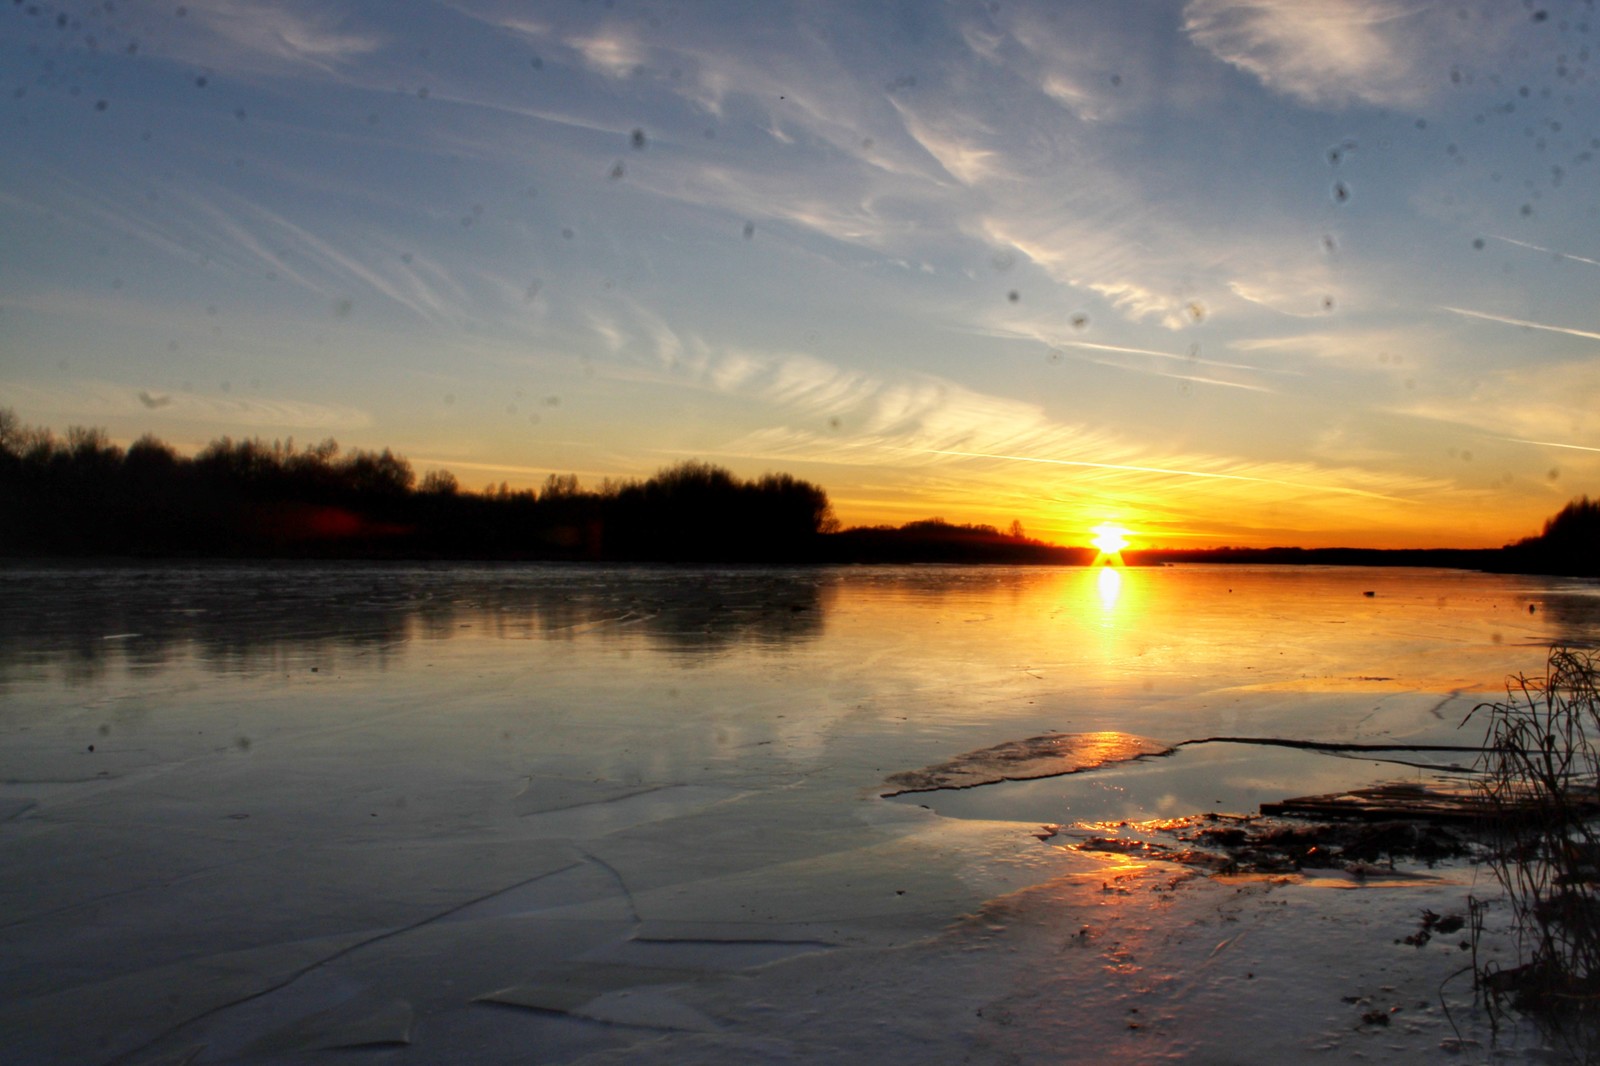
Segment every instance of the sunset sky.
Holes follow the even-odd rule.
[[[1135,545],[1489,546],[1530,534],[1571,497],[1600,489],[1600,13],[1589,3],[1252,0],[1169,2],[549,2],[428,0],[3,0],[0,25],[0,403],[36,426],[100,425],[122,444],[150,431],[188,452],[223,434],[396,449],[421,472],[445,466],[469,488],[575,472],[587,487],[698,457],[748,476],[781,469],[824,485],[846,525],[944,516],[1083,545],[1102,521],[1128,527]]]

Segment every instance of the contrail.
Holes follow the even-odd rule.
[[[1600,447],[1593,447],[1553,442],[1516,438],[1502,438],[1512,442],[1590,452],[1600,452]]]
[[[1466,316],[1495,322],[1564,334],[1589,339],[1600,340],[1600,333],[1534,322],[1441,305],[1441,309]]]
[[[1254,476],[1182,470],[1135,465],[1066,460],[947,450],[925,449],[925,453],[974,458],[983,458],[1051,465],[1135,472],[1270,484],[1307,490],[1359,496],[1405,503],[1416,502],[1397,497],[1363,490],[1333,486],[1314,485]]]
[[[1524,241],[1493,235],[1489,235],[1492,239],[1516,246],[1562,258],[1600,267],[1600,260],[1554,250],[1529,243]]]
[[[1225,362],[1155,350],[1104,344],[1083,341],[1062,340],[1053,342],[1055,347],[1068,347],[1120,353],[1145,355],[1175,361],[1213,367],[1269,373],[1290,374],[1297,374],[1297,372],[1251,365]]]

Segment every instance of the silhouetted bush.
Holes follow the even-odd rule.
[[[1523,540],[1505,549],[1512,568],[1523,572],[1561,574],[1579,576],[1600,576],[1600,502],[1581,496],[1568,504],[1546,522],[1540,535]]]

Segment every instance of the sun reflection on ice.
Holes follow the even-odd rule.
[[[1115,611],[1122,589],[1122,573],[1116,567],[1108,565],[1099,569],[1097,577],[1097,589],[1102,609],[1108,613]]]

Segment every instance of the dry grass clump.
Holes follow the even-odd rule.
[[[1493,848],[1490,863],[1514,911],[1521,948],[1521,963],[1513,969],[1480,969],[1477,976],[1493,1000],[1540,1017],[1581,1062],[1600,1062],[1600,801],[1600,663],[1591,652],[1553,647],[1544,677],[1517,676],[1508,681],[1506,701],[1479,705],[1471,714],[1487,716],[1480,786],[1492,814]]]

